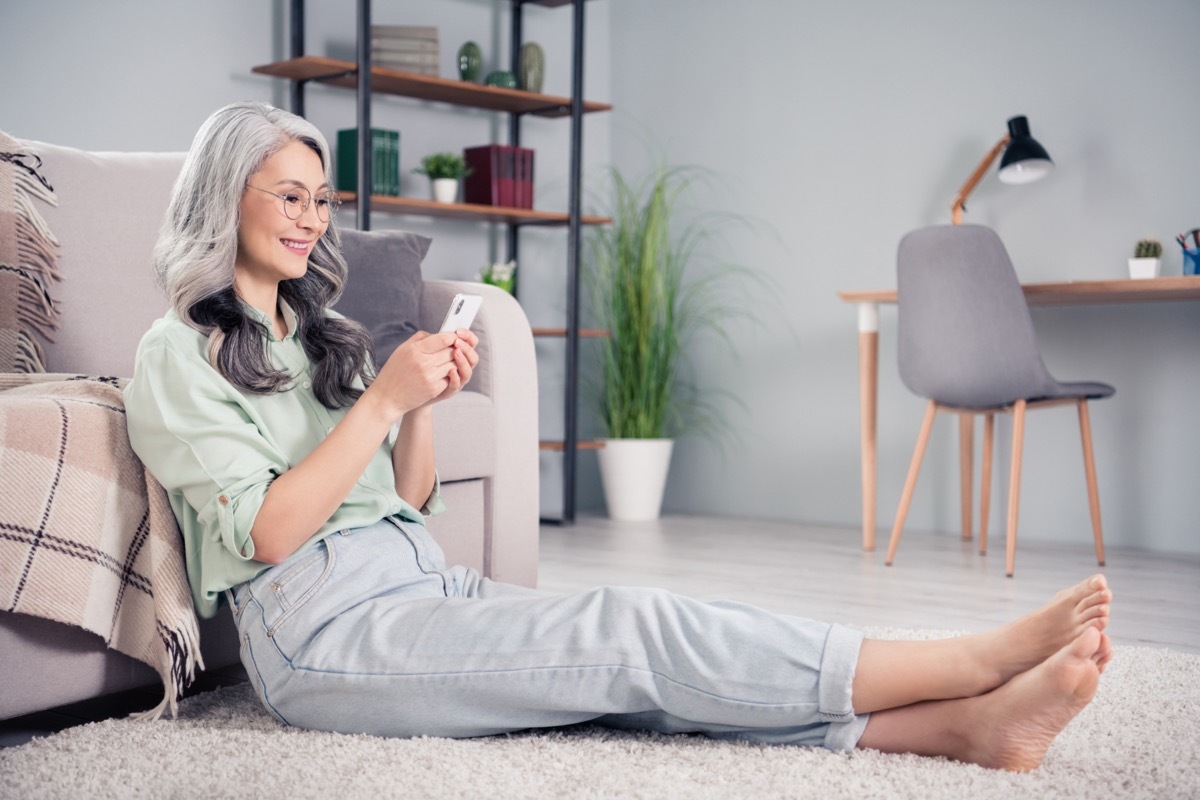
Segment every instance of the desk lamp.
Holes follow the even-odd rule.
[[[1015,116],[1007,121],[1008,132],[987,154],[959,191],[951,207],[954,225],[961,224],[966,200],[996,158],[1003,151],[998,176],[1003,183],[1022,184],[1038,180],[1053,170],[1054,165],[1045,149],[1031,137],[1026,116]]]

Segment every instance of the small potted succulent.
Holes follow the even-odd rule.
[[[461,153],[447,152],[440,152],[425,156],[421,162],[421,166],[413,170],[414,173],[429,176],[433,199],[438,202],[451,203],[456,202],[460,181],[471,172]]]
[[[1162,246],[1158,240],[1151,238],[1145,238],[1138,241],[1135,247],[1135,256],[1128,261],[1130,277],[1134,279],[1142,279],[1158,277],[1160,269]]]

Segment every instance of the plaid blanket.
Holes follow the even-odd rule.
[[[8,374],[0,374],[0,608],[81,627],[102,637],[107,646],[154,667],[164,681],[164,701],[142,716],[157,718],[168,708],[174,717],[178,697],[202,664],[199,652],[199,633],[184,561],[182,538],[164,489],[148,474],[129,446],[119,379],[53,374]]]

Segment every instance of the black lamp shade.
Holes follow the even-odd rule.
[[[1017,116],[1008,120],[1008,126],[1010,141],[1001,158],[998,176],[1002,182],[1013,184],[1027,183],[1040,179],[1053,170],[1054,165],[1045,149],[1031,136],[1026,116]]]

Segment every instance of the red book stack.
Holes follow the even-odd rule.
[[[488,145],[464,149],[464,158],[471,171],[464,181],[464,202],[486,205],[528,209],[533,209],[533,151],[529,148],[501,145]]]

